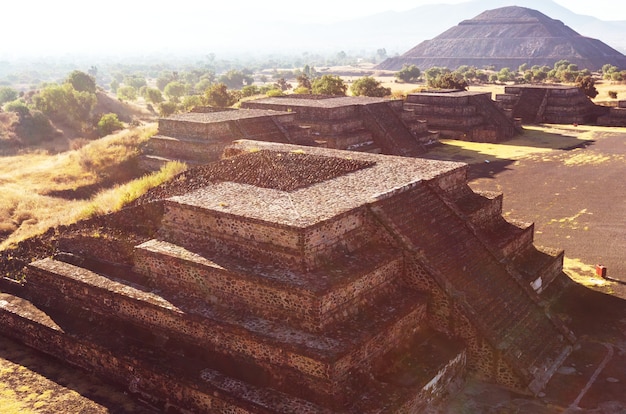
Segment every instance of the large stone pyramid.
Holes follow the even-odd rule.
[[[445,67],[454,69],[462,65],[468,65],[480,68],[489,67],[500,69],[505,67],[518,68],[521,64],[553,66],[555,62],[564,59],[583,68],[597,70],[607,63],[626,69],[626,56],[599,40],[582,36],[559,20],[552,19],[536,10],[514,6],[485,11],[472,19],[463,21],[431,40],[424,41],[401,56],[388,59],[378,65],[380,69],[399,70],[403,64],[414,64],[423,70],[433,67]]]

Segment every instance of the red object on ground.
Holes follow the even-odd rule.
[[[604,278],[606,277],[607,270],[605,266],[601,265],[597,264],[599,265],[596,265],[596,275],[600,276]]]

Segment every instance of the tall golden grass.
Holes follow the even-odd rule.
[[[5,249],[24,239],[40,234],[52,227],[69,224],[96,214],[102,214],[118,210],[150,188],[158,185],[187,168],[183,163],[170,163],[159,172],[141,177],[126,183],[122,183],[98,193],[89,200],[72,200],[49,196],[56,191],[65,191],[91,185],[96,185],[106,179],[110,179],[117,169],[139,155],[139,146],[156,133],[156,124],[123,131],[89,143],[77,149],[53,155],[48,154],[43,151],[36,151],[25,154],[0,158],[0,236],[8,235],[0,244],[0,250]]]

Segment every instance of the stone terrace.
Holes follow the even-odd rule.
[[[513,117],[521,119],[523,123],[543,123],[566,124],[570,123],[585,124],[596,123],[599,116],[608,113],[609,109],[601,106],[595,105],[578,87],[557,85],[516,85],[505,87],[505,93],[496,95],[496,100],[506,109],[512,111]]]
[[[560,280],[562,252],[541,252],[532,245],[532,226],[508,222],[501,216],[502,196],[475,193],[468,187],[466,164],[255,141],[241,140],[227,147],[220,162],[189,171],[169,184],[169,195],[145,205],[162,207],[156,237],[133,244],[127,263],[112,263],[94,234],[93,240],[60,244],[57,255],[27,265],[25,280],[0,297],[0,331],[31,346],[127,386],[134,393],[190,412],[293,413],[422,413],[431,403],[445,397],[468,374],[538,394],[571,350],[574,339],[565,326],[545,313],[541,303],[550,299],[547,286]]]
[[[469,141],[484,142],[498,142],[512,138],[516,132],[514,123],[511,117],[494,102],[487,93],[453,90],[435,90],[409,94],[404,105],[405,109],[414,112],[415,116],[425,120],[430,126],[439,130],[443,136]]]
[[[410,111],[403,110],[402,101],[370,97],[349,97],[306,95],[288,95],[290,96],[268,98],[245,102],[242,106],[246,108],[270,109],[295,113],[298,124],[309,126],[318,145],[330,148],[389,154],[394,155],[415,156],[424,152],[423,146],[437,142],[438,133],[429,131],[426,123]]]
[[[149,140],[143,150],[142,163],[145,170],[154,170],[159,168],[167,161],[178,160],[194,165],[218,160],[226,146],[236,139],[253,139],[267,141],[301,143],[306,143],[308,131],[294,125],[294,114],[269,110],[260,110],[256,109],[246,110],[222,109],[220,110],[199,108],[194,112],[174,115],[166,118],[160,118],[158,133]]]

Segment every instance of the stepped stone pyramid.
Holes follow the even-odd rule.
[[[177,409],[210,413],[420,413],[453,390],[468,374],[537,394],[572,350],[575,337],[543,308],[554,285],[560,283],[563,252],[537,249],[533,244],[533,225],[506,221],[501,215],[502,195],[474,193],[467,185],[467,164],[256,141],[241,140],[226,148],[223,160],[190,170],[148,194],[134,206],[87,224],[108,230],[108,238],[93,230],[76,235],[82,224],[57,232],[56,254],[27,264],[24,281],[2,280],[3,292],[0,298],[0,332],[123,385],[132,392]]]
[[[404,106],[405,110],[413,112],[414,116],[424,120],[430,126],[439,130],[441,135],[450,138],[479,142],[499,142],[512,138],[516,133],[516,125],[512,117],[512,111],[505,109],[491,99],[490,93],[455,90],[434,90],[408,94]]]
[[[470,20],[465,20],[436,37],[419,44],[399,57],[390,58],[378,65],[378,69],[399,70],[405,64],[413,64],[424,70],[433,67],[446,67],[453,70],[463,65],[474,66],[478,68],[492,67],[498,70],[505,67],[517,69],[522,64],[546,66],[552,67],[558,60],[567,60],[583,69],[598,70],[606,63],[622,68],[626,67],[626,56],[599,40],[582,36],[562,22],[551,18],[536,10],[515,6],[511,6],[486,11]]]
[[[347,97],[320,95],[289,95],[281,97],[268,98],[244,102],[241,107],[291,112],[295,113],[297,123],[311,129],[312,136],[318,146],[340,149],[408,156],[416,156],[424,153],[424,147],[438,141],[437,131],[429,131],[427,123],[411,111],[403,109],[403,101],[369,97]]]
[[[594,104],[579,87],[556,85],[516,85],[505,87],[505,93],[496,95],[496,101],[501,104],[504,109],[511,112],[513,117],[518,118],[524,123],[552,123],[559,124],[574,123],[583,124],[596,123],[599,117],[609,113],[609,108]]]
[[[291,95],[286,97],[262,99],[242,103],[242,110],[205,108],[197,108],[192,112],[159,119],[159,132],[147,142],[142,155],[142,167],[147,170],[156,170],[170,160],[180,160],[191,166],[218,160],[224,148],[234,140],[245,139],[313,146],[356,151],[408,156],[416,156],[425,152],[425,146],[438,142],[438,132],[429,130],[426,122],[410,111],[403,109],[402,101],[377,98],[310,95]]]

